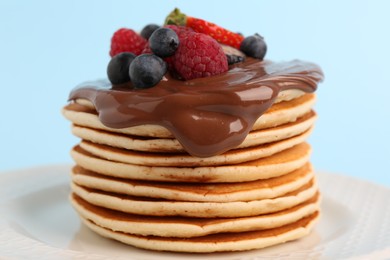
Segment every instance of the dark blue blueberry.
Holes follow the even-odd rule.
[[[179,39],[176,33],[176,32],[169,28],[159,28],[153,32],[149,39],[149,46],[153,53],[160,57],[166,57],[170,56],[174,54],[179,45]]]
[[[131,64],[129,70],[130,77],[134,87],[140,89],[153,87],[154,85],[158,84],[166,72],[167,70],[167,64],[159,57],[153,54],[143,54],[136,57]]]
[[[246,54],[248,56],[262,60],[263,60],[267,50],[267,46],[265,42],[263,37],[258,34],[254,34],[256,35],[246,37],[243,41],[240,46],[240,50]]]
[[[109,79],[112,84],[121,84],[130,81],[129,68],[131,63],[134,59],[136,57],[135,54],[128,52],[123,52],[114,56],[110,61],[107,67],[107,74]]]
[[[160,28],[160,26],[156,24],[149,24],[145,26],[141,31],[140,35],[144,38],[148,40],[153,32],[159,28]]]

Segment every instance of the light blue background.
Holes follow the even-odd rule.
[[[319,88],[316,109],[320,116],[314,133],[310,140],[314,150],[312,161],[317,169],[355,176],[390,186],[390,143],[389,139],[390,101],[390,50],[390,1],[189,1],[150,1],[0,1],[0,14],[0,171],[43,165],[70,162],[69,150],[78,140],[70,135],[70,124],[60,115],[60,109],[66,102],[69,91],[80,82],[105,77],[110,38],[113,32],[120,27],[129,27],[140,31],[148,22],[161,23],[169,12],[176,6],[192,16],[204,18],[246,35],[257,32],[265,36],[269,49],[266,58],[274,60],[288,60],[296,58],[312,61],[320,64],[326,75],[326,80]]]

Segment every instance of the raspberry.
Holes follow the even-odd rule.
[[[210,36],[200,33],[187,33],[187,36],[180,41],[179,47],[173,57],[174,59],[173,63],[175,71],[183,78],[186,80],[202,77],[206,77],[219,74],[228,71],[228,65],[226,56],[220,44]]]
[[[146,43],[141,53],[142,54],[151,54],[153,53],[151,49],[150,50],[149,42],[146,42]]]
[[[112,37],[111,42],[110,56],[112,57],[119,53],[124,52],[131,52],[137,55],[141,54],[141,53],[144,48],[147,41],[133,30],[125,28],[121,28],[114,33]]]
[[[178,36],[180,41],[188,36],[189,34],[194,33],[195,33],[194,30],[188,27],[182,26],[170,25],[166,25],[163,27],[168,28],[169,28],[175,31]]]

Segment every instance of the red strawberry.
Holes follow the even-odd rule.
[[[141,54],[147,42],[146,40],[134,31],[130,29],[125,28],[121,28],[114,33],[112,37],[111,42],[110,56],[112,57],[119,53],[124,52],[131,52],[137,55]]]
[[[170,13],[166,19],[165,23],[169,25],[170,24],[185,26],[191,28],[196,32],[206,34],[212,37],[219,42],[239,49],[240,45],[244,38],[241,34],[235,33],[228,30],[215,24],[201,19],[188,16],[180,12],[181,11],[177,8]]]
[[[202,77],[205,77],[219,74],[228,71],[228,65],[226,56],[220,44],[208,35],[197,33],[189,33],[185,38],[181,39],[179,47],[173,57],[173,66],[176,73],[186,80]]]

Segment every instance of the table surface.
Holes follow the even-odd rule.
[[[163,4],[156,0],[135,3],[117,0],[115,4],[91,1],[66,1],[59,3],[41,0],[32,2],[0,1],[0,50],[1,92],[0,113],[1,119],[0,172],[36,166],[71,162],[69,151],[78,140],[70,134],[70,124],[60,114],[61,107],[66,104],[69,91],[81,82],[105,77],[107,64],[109,60],[108,49],[112,32],[121,27],[128,27],[139,31],[148,23],[161,23],[174,6],[195,17],[201,17],[247,35],[257,32],[264,36],[268,45],[268,52],[266,58],[274,60],[289,60],[297,58],[314,62],[320,65],[325,73],[326,79],[319,87],[316,108],[319,118],[314,132],[309,141],[313,147],[312,161],[316,169],[349,175],[385,185],[390,186],[388,159],[390,152],[389,128],[390,108],[388,98],[390,94],[390,81],[388,74],[390,36],[387,32],[390,21],[387,11],[390,7],[390,1],[322,1],[244,2],[239,5],[226,5],[224,1],[205,1],[187,2],[171,1]],[[160,8],[149,8],[154,5]],[[206,2],[209,8],[204,8]]]

